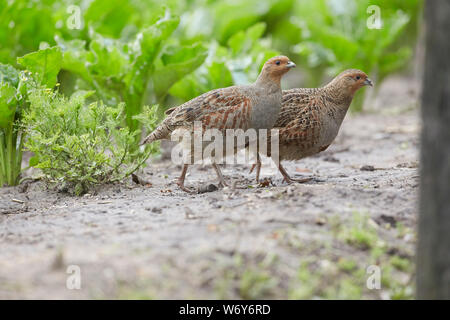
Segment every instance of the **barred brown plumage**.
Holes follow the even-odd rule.
[[[279,160],[278,167],[285,181],[289,183],[293,181],[304,182],[311,179],[292,179],[287,173],[281,164],[281,160],[298,160],[323,151],[331,144],[337,135],[343,120],[357,90],[367,85],[372,86],[372,82],[362,70],[350,69],[341,73],[325,86],[320,88],[298,88],[283,91],[282,107],[274,128],[279,130]],[[250,173],[256,166],[256,180],[259,181],[261,162],[258,154],[257,163],[252,166]],[[269,137],[266,156],[271,156],[270,152],[271,148]]]
[[[235,86],[213,90],[199,96],[177,107],[166,111],[167,116],[157,128],[145,138],[143,144],[163,139],[169,139],[172,132],[178,129],[185,129],[193,133],[194,121],[200,121],[202,125],[202,130],[211,129],[217,129],[225,135],[225,129],[271,129],[277,119],[281,106],[282,93],[280,83],[281,77],[296,65],[284,56],[278,56],[268,60],[264,65],[260,74],[255,83],[249,85]],[[184,185],[184,180],[188,164],[184,164],[178,183],[181,189],[185,191],[190,192]],[[226,185],[218,166],[213,163],[215,169],[222,185]]]

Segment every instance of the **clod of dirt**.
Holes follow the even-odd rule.
[[[62,250],[58,250],[58,251],[56,254],[52,263],[52,269],[56,270],[63,269],[64,265],[64,254]]]
[[[204,193],[213,192],[218,190],[218,187],[214,184],[204,184],[200,186],[199,186],[197,191],[199,194]]]
[[[133,173],[134,174],[131,174],[132,181],[136,184],[144,186],[151,186],[152,184],[148,181],[144,179]]]
[[[153,207],[151,210],[151,212],[155,213],[160,214],[162,213],[162,209],[157,207]]]
[[[0,215],[10,215],[23,213],[28,211],[27,208],[12,208],[4,210],[0,208]]]
[[[400,248],[393,246],[395,247],[392,247],[388,248],[386,253],[390,255],[395,255],[401,258],[406,259],[411,259],[412,257],[413,256],[409,253],[404,251],[405,250]]]
[[[375,169],[375,167],[371,165],[364,165],[360,167],[360,170],[363,171],[374,171]]]
[[[383,223],[388,224],[392,227],[395,227],[396,225],[397,220],[392,216],[383,214],[381,215],[376,220],[376,221],[378,224],[382,224]]]
[[[327,221],[326,219],[322,217],[318,217],[317,219],[316,217],[315,224],[320,226],[325,225]]]
[[[18,186],[18,192],[21,193],[25,193],[27,192],[30,185],[30,184],[31,183],[28,182],[24,183]]]
[[[339,163],[341,161],[333,156],[327,156],[322,160],[329,162]]]
[[[401,163],[396,166],[398,168],[418,168],[418,162],[416,161],[410,161],[412,162]]]
[[[270,178],[264,178],[264,180],[260,181],[258,186],[261,187],[270,187],[268,186],[273,185],[272,179]]]

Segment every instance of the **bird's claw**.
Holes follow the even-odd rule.
[[[231,187],[229,185],[229,184],[224,181],[220,181],[218,184],[219,188]]]
[[[183,184],[179,182],[177,182],[177,184],[181,190],[187,193],[192,194],[197,194],[198,192],[198,191],[191,189],[187,187]]]
[[[294,183],[304,183],[309,182],[315,178],[311,177],[301,178],[296,178],[284,177],[283,182],[285,182],[289,184]]]

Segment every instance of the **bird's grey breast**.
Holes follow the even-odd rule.
[[[274,125],[279,115],[281,109],[282,101],[281,103],[282,97],[281,89],[273,92],[268,92],[264,89],[258,88],[255,92],[253,99],[253,105],[251,117],[251,124],[252,128],[257,129],[271,129]]]
[[[332,143],[336,137],[338,133],[346,113],[346,109],[341,108],[327,101],[323,116],[324,126],[325,130],[323,130],[321,140],[321,145],[325,146]]]

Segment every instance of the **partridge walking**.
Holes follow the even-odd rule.
[[[246,130],[251,128],[256,129],[271,129],[278,117],[281,107],[282,92],[280,84],[281,77],[296,65],[284,56],[278,56],[268,60],[264,65],[255,83],[248,85],[234,86],[213,90],[203,94],[179,106],[166,111],[167,116],[159,126],[145,138],[143,144],[163,139],[170,139],[171,134],[180,129],[189,131],[194,137],[194,122],[200,120],[203,132],[207,129],[218,129],[225,137],[226,129],[241,129]],[[184,186],[185,177],[189,164],[184,164],[177,183],[181,189],[187,192],[193,192]],[[217,164],[212,163],[222,186],[227,185]],[[192,149],[193,143],[183,147]],[[203,149],[206,146],[204,142]]]
[[[337,135],[343,120],[352,101],[354,94],[361,88],[365,86],[373,86],[372,82],[364,72],[356,69],[350,69],[341,73],[325,86],[320,88],[298,88],[283,91],[282,108],[273,129],[279,129],[279,156],[278,169],[288,184],[294,181],[305,182],[311,179],[295,179],[291,178],[281,164],[281,160],[298,160],[321,152],[328,148]],[[259,183],[261,163],[258,153],[256,162],[251,169],[251,173],[256,166],[256,179]],[[267,155],[271,156],[270,138],[268,140]]]

